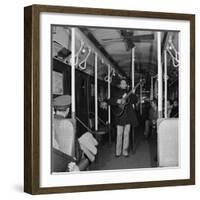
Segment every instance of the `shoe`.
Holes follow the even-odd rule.
[[[124,158],[125,157],[128,157],[129,156],[128,152],[127,152],[123,153]]]

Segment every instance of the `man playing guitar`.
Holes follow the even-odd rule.
[[[115,123],[117,127],[117,131],[116,150],[116,155],[117,157],[121,155],[121,152],[126,158],[129,154],[128,150],[129,148],[129,137],[131,126],[132,126],[133,130],[138,124],[137,116],[136,115],[135,106],[137,102],[137,98],[135,94],[135,88],[131,90],[133,91],[127,92],[128,83],[127,85],[127,79],[121,79],[119,85],[119,90],[115,93],[112,96],[107,102],[111,105],[112,111],[112,112],[115,116]]]

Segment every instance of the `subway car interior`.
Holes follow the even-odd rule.
[[[80,27],[73,27],[65,25],[52,25],[51,30],[51,75],[52,143],[51,169],[52,173],[79,171],[88,171],[111,170],[148,168],[163,167],[179,167],[178,122],[179,112],[178,108],[179,84],[179,33],[174,31],[125,29],[121,28],[93,27],[78,26]],[[125,84],[124,94],[115,101],[113,97],[117,94],[122,84]],[[124,120],[123,116],[130,112],[128,110],[132,108],[135,116],[127,114],[129,121],[122,125],[120,120]],[[120,137],[120,130],[124,131]],[[126,144],[125,154],[123,149]]]

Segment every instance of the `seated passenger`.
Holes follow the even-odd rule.
[[[89,164],[89,161],[87,157],[83,156],[79,159],[77,160],[72,153],[75,148],[74,143],[75,138],[73,133],[69,134],[67,130],[66,124],[71,124],[70,122],[62,124],[63,120],[61,119],[71,118],[71,97],[68,95],[63,95],[53,99],[52,108],[53,112],[52,125],[52,136],[53,141],[52,154],[52,172],[66,172],[81,171],[86,169]],[[66,137],[63,137],[63,131],[67,132],[66,133]],[[57,136],[62,136],[60,137]]]
[[[176,98],[173,103],[173,104],[170,116],[171,117],[177,118],[179,115],[178,102],[178,101]]]
[[[56,97],[53,101],[54,117],[66,118],[70,118],[70,114],[71,114],[70,110],[71,106],[71,96],[67,95],[61,95],[63,96]]]
[[[171,100],[167,100],[167,118],[170,118],[171,117],[171,113],[173,105]]]
[[[144,134],[145,138],[148,138],[150,135],[150,129],[151,127],[151,131],[156,129],[156,124],[158,116],[157,104],[157,100],[153,99],[155,100],[153,100],[150,102],[151,106],[150,106],[148,118],[145,122],[145,127]]]
[[[53,147],[52,150],[52,172],[67,172],[82,171],[86,170],[89,164],[89,160],[82,156],[82,158],[78,161],[74,158]]]

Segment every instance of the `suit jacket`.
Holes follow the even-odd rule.
[[[120,116],[113,115],[116,117],[114,117],[114,121],[116,125],[122,125],[130,124],[135,127],[138,126],[137,114],[135,108],[132,108],[137,106],[135,106],[137,102],[137,98],[135,94],[131,94],[127,100],[128,103],[125,108],[124,113]],[[129,93],[127,92],[129,91],[120,89],[113,93],[111,97],[107,102],[111,105],[112,112],[114,115],[115,111],[116,107],[118,106],[117,101],[117,100],[122,98],[125,93]]]

